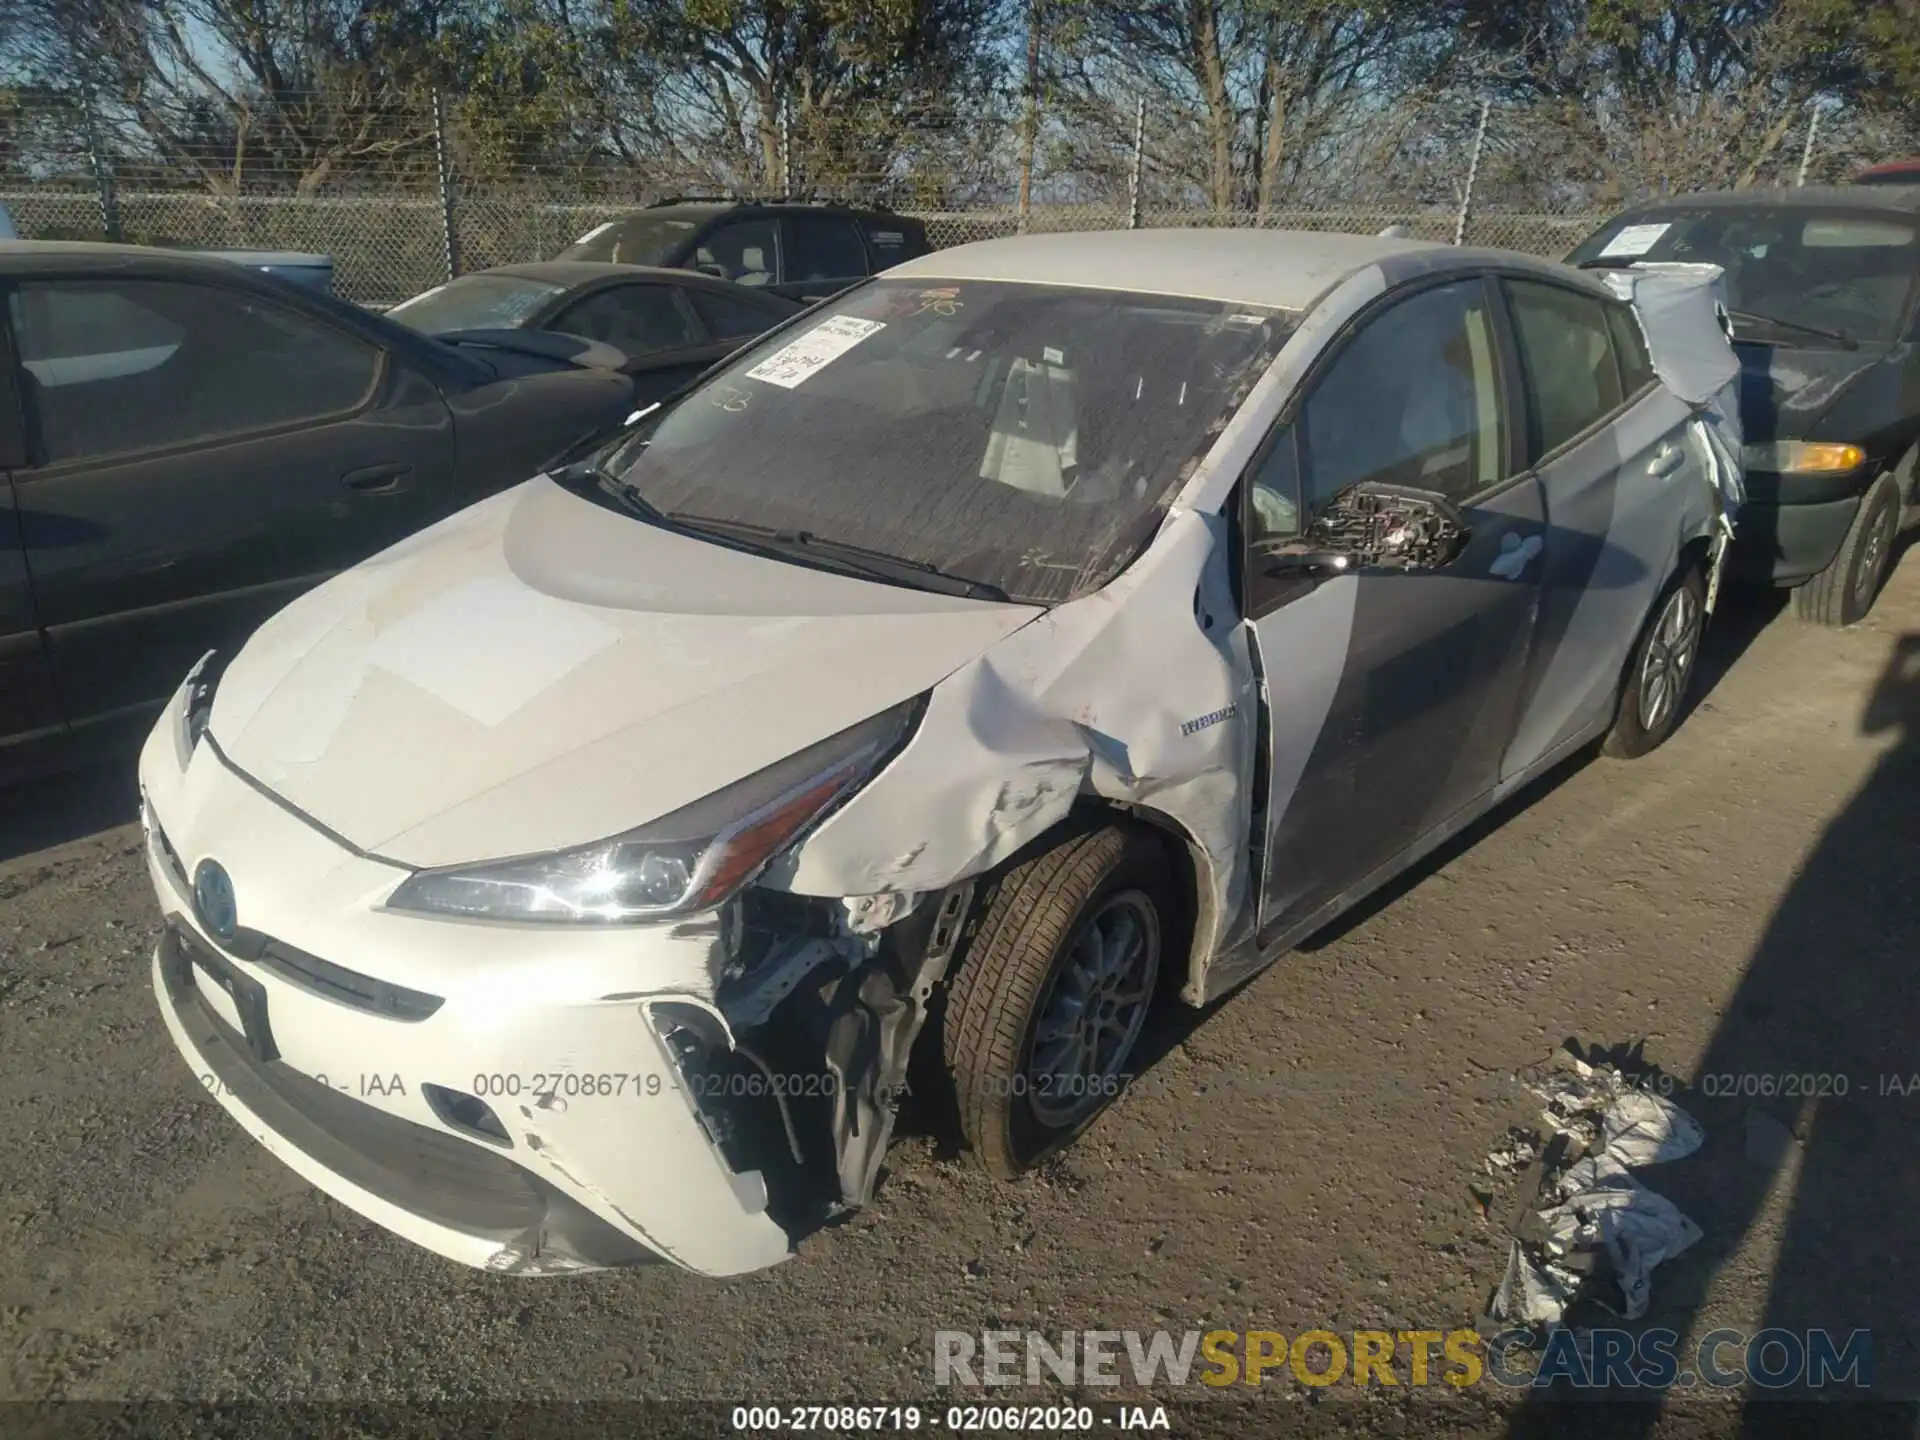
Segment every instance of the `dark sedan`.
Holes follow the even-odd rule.
[[[427,291],[386,313],[424,333],[447,337],[478,329],[516,329],[577,335],[612,346],[628,357],[625,371],[634,382],[636,403],[650,403],[681,387],[750,339],[804,309],[799,301],[685,271],[588,261],[550,261],[502,266],[468,274]]]
[[[474,500],[527,478],[583,434],[616,424],[633,409],[632,387],[606,348],[552,336],[528,350],[506,334],[446,345],[336,299],[222,261],[133,247],[23,242],[0,248],[0,765],[9,778],[78,752],[78,741],[136,739],[197,658],[209,648],[229,649],[296,594]]]
[[[1805,619],[1832,625],[1851,624],[1866,615],[1884,582],[1902,525],[1916,497],[1916,466],[1920,451],[1920,192],[1904,186],[1754,190],[1677,196],[1638,207],[1611,220],[1570,254],[1569,261],[1591,268],[1654,262],[1708,263],[1722,267],[1739,358],[1748,497],[1729,559],[1729,574],[1794,588],[1796,610]]]

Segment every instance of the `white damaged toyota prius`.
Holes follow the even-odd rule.
[[[1657,746],[1679,722],[1740,492],[1733,356],[1715,319],[1716,272],[1657,266],[1600,276],[1509,253],[1341,235],[1165,230],[1014,238],[929,254],[816,307],[550,472],[465,510],[322,585],[185,679],[142,751],[140,777],[150,870],[165,918],[152,978],[171,1038],[220,1104],[271,1152],[346,1206],[441,1255],[498,1272],[541,1275],[662,1259],[714,1276],[772,1265],[819,1225],[871,1199],[903,1094],[937,1085],[981,1165],[1010,1178],[1074,1139],[1125,1087],[1151,1010],[1221,996],[1555,762],[1591,745],[1628,757]]]

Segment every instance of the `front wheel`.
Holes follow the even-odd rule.
[[[1617,758],[1636,758],[1654,750],[1670,736],[1681,718],[1698,656],[1705,618],[1705,582],[1697,566],[1690,566],[1673,579],[1659,599],[1632,656],[1616,719],[1603,744],[1603,753]]]
[[[955,979],[945,1017],[945,1055],[966,1139],[976,1160],[997,1177],[1012,1178],[1074,1139],[1122,1089],[1157,989],[1172,916],[1167,898],[1170,867],[1163,849],[1147,834],[1111,826],[1065,838],[1009,870],[996,884]]]
[[[1843,542],[1830,565],[1793,591],[1797,617],[1813,623],[1834,627],[1855,624],[1869,612],[1886,577],[1898,535],[1902,508],[1899,483],[1892,473],[1882,473],[1868,489]]]

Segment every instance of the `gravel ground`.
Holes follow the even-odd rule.
[[[1920,1153],[1919,989],[1920,559],[1908,558],[1868,623],[1842,633],[1806,628],[1765,598],[1728,606],[1704,662],[1711,688],[1673,741],[1644,762],[1576,762],[1209,1014],[1171,1027],[1148,1074],[1064,1161],[1014,1187],[990,1183],[936,1135],[904,1138],[875,1205],[770,1272],[722,1284],[664,1269],[520,1282],[468,1271],[407,1246],[318,1194],[265,1155],[199,1089],[159,1025],[146,974],[156,923],[123,773],[95,773],[0,796],[0,1113],[10,1145],[0,1173],[0,1398],[602,1399],[718,1397],[764,1401],[928,1399],[934,1329],[1451,1329],[1474,1322],[1505,1262],[1504,1192],[1482,1163],[1511,1127],[1539,1124],[1513,1076],[1563,1045],[1644,1046],[1644,1058],[1692,1087],[1676,1096],[1707,1125],[1707,1145],[1657,1181],[1706,1231],[1695,1250],[1657,1271],[1652,1322],[1697,1334],[1718,1326],[1872,1328],[1876,1392],[1919,1396],[1920,1230],[1911,1219]],[[1254,1415],[1339,1411],[1364,1430],[1497,1427],[1513,1415],[1501,1393],[1357,1399],[1350,1386],[1313,1408],[1290,1381],[1259,1390]],[[1845,1075],[1846,1097],[1725,1097],[1774,1075]],[[1793,1131],[1777,1168],[1748,1158],[1749,1110]],[[1496,1191],[1486,1218],[1472,1185]]]

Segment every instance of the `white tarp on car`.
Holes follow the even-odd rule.
[[[1717,594],[1721,560],[1745,495],[1741,457],[1743,442],[1738,390],[1741,365],[1732,345],[1723,269],[1718,265],[1671,262],[1642,262],[1627,268],[1608,270],[1603,277],[1611,289],[1634,306],[1647,340],[1652,367],[1668,389],[1699,411],[1695,434],[1706,468],[1720,495],[1722,524],[1709,591],[1709,610]]]

